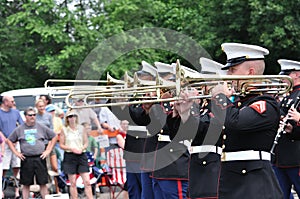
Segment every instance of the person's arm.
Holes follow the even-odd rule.
[[[1,130],[0,132],[0,136],[2,136],[4,142],[6,142],[7,138],[5,136],[2,132]]]
[[[90,108],[91,114],[90,112],[91,118],[92,120],[97,127],[98,132],[101,133],[103,132],[103,130],[97,117],[97,114],[91,109]]]
[[[6,142],[7,144],[10,148],[13,153],[22,160],[26,159],[25,158],[25,156],[20,152],[16,149],[14,144],[11,140],[7,139],[6,138]]]
[[[45,150],[40,157],[43,159],[45,159],[51,152],[53,148],[57,141],[57,137],[58,137],[55,133],[54,131],[49,128],[46,128],[45,131],[47,135],[49,134],[53,136],[51,140],[49,141]]]
[[[98,144],[94,138],[94,145],[95,143],[93,154],[94,152],[94,160],[98,159],[97,158],[98,152]]]
[[[84,127],[83,130],[83,135],[82,133],[83,139],[83,148],[81,150],[83,151],[87,149],[89,143],[88,138],[88,133],[86,129]]]
[[[65,145],[65,133],[63,129],[62,129],[60,133],[59,145],[62,150],[67,151],[72,151],[72,148],[69,147]]]
[[[123,150],[124,149],[125,143],[125,139],[121,136],[123,135],[118,134],[116,137],[119,148],[120,146]]]
[[[0,137],[1,135],[0,141],[1,139],[1,155],[3,158],[4,155],[5,150],[4,152],[5,149],[5,141],[3,140],[5,140],[3,136],[1,134]]]

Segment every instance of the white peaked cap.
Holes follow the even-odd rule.
[[[153,76],[156,77],[157,69],[153,66],[145,61],[142,61],[142,71],[149,73]]]
[[[221,70],[224,66],[224,65],[210,59],[203,57],[200,58],[201,69],[201,73],[210,73],[220,75],[226,75],[227,71],[225,70]]]
[[[154,62],[154,63],[157,68],[158,73],[170,73],[174,74],[176,69],[176,67],[175,69],[172,65],[163,63],[161,62]]]
[[[221,46],[223,51],[226,53],[227,57],[227,63],[223,69],[228,69],[229,67],[237,65],[243,63],[244,61],[255,60],[264,59],[264,56],[269,54],[269,50],[265,48],[255,45],[244,44],[236,43],[223,43]]]
[[[296,71],[300,70],[300,62],[291,60],[283,59],[279,59],[278,62],[279,63],[281,67],[281,71]]]
[[[180,65],[181,68],[189,72],[194,73],[199,73],[199,72],[195,70],[182,65]],[[170,64],[174,67],[174,68],[176,72],[176,63],[175,63]]]

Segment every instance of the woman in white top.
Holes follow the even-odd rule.
[[[75,111],[70,111],[66,114],[65,123],[65,128],[64,126],[60,135],[60,147],[65,151],[64,155],[63,164],[63,171],[67,174],[71,184],[70,188],[70,192],[71,198],[75,199],[78,198],[76,183],[76,174],[79,173],[82,178],[84,185],[86,197],[88,199],[92,199],[93,197],[92,191],[90,183],[89,171],[88,160],[85,152],[88,145],[88,135],[86,129],[82,125],[78,124],[78,115]]]

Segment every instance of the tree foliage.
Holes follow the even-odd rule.
[[[119,78],[127,71],[131,73],[139,68],[142,60],[152,63],[158,61],[169,63],[173,62],[178,58],[182,59],[183,64],[190,67],[199,67],[199,49],[192,45],[187,45],[183,37],[175,37],[178,41],[172,40],[175,49],[151,48],[154,46],[164,42],[169,39],[166,33],[148,32],[149,28],[162,28],[176,31],[189,37],[204,48],[212,58],[221,63],[225,63],[226,57],[219,46],[224,42],[237,42],[260,45],[270,49],[270,54],[267,58],[266,74],[277,74],[279,70],[278,59],[283,58],[298,60],[300,23],[299,12],[295,12],[295,8],[300,7],[300,1],[286,1],[248,0],[244,1],[226,0],[218,0],[214,1],[204,0],[195,1],[189,0],[73,0],[24,0],[20,1],[12,0],[3,0],[0,4],[0,42],[1,80],[0,91],[18,88],[41,86],[47,78],[78,78],[95,79],[104,78],[108,70],[114,77]],[[145,30],[140,35],[125,34],[137,29]],[[190,60],[186,60],[176,52],[181,49],[182,55],[189,55]],[[130,43],[132,50],[126,51]],[[112,43],[111,38],[117,39]]]

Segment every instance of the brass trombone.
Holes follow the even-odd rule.
[[[212,98],[211,94],[207,92],[207,86],[212,87],[223,82],[228,82],[232,86],[232,82],[234,82],[235,90],[236,91],[235,95],[242,96],[250,94],[260,94],[264,93],[282,95],[290,91],[293,86],[293,81],[289,76],[281,75],[254,75],[250,76],[232,75],[216,75],[196,73],[191,73],[190,71],[184,70],[180,67],[179,61],[176,62],[176,78],[175,82],[162,81],[158,78],[154,81],[137,81],[135,76],[134,83],[125,88],[121,89],[110,87],[100,90],[95,90],[95,92],[84,91],[78,92],[71,91],[66,97],[66,103],[68,107],[73,108],[101,107],[112,106],[118,106],[134,104],[151,103],[167,102],[180,100],[180,91],[194,89],[199,90],[199,95],[190,98],[195,99]],[[88,102],[95,99],[111,99],[113,102],[105,104],[96,104],[90,105]],[[81,98],[84,96],[84,106],[76,106],[72,104],[72,99]],[[173,97],[169,98],[162,98],[162,92],[172,92]],[[156,95],[147,95],[150,93],[154,93]]]
[[[127,88],[128,86],[133,84],[134,80],[133,78],[128,75],[127,70],[124,75],[124,80],[120,80],[113,78],[108,72],[107,75],[107,79],[105,80],[80,80],[58,79],[49,79],[45,81],[44,86],[49,92],[49,96],[52,98],[66,98],[67,95],[72,92],[72,93],[76,93],[80,94],[82,91],[83,93],[90,92],[88,93],[93,92],[106,90],[110,88],[114,88],[118,89]],[[53,86],[56,84],[71,84],[68,86]],[[67,93],[63,96],[62,93]],[[98,85],[98,84],[102,84],[103,85]]]

